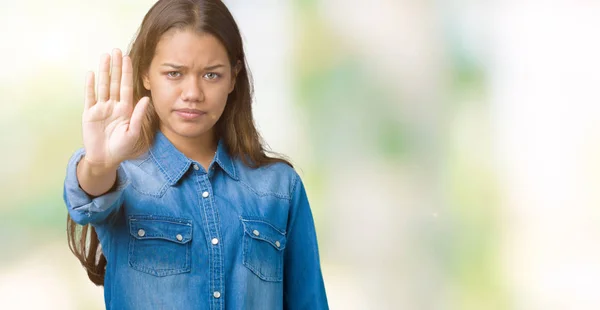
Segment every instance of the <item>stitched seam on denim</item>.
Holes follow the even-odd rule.
[[[191,272],[191,245],[192,247],[191,241],[192,237],[190,235],[190,239],[187,243],[186,241],[186,259],[185,264],[186,270],[190,270]]]
[[[132,261],[133,257],[133,251],[134,247],[133,242],[136,242],[133,240],[135,239],[130,237],[129,240],[129,245],[128,262],[130,267],[134,267],[134,265]]]
[[[159,198],[163,196],[166,191],[167,187],[167,183],[163,184],[158,192],[159,193],[151,193],[137,187],[130,179],[129,181],[131,184],[132,188],[138,192],[138,193],[150,196]],[[151,160],[153,160],[155,164],[156,164],[161,172],[167,177],[167,182],[171,182],[169,177],[165,170],[159,164],[151,150],[149,152],[150,155],[145,159],[138,165],[136,166],[140,167],[144,162]]]
[[[286,234],[285,230],[281,229],[267,221],[260,219],[257,217],[246,217],[240,216],[239,218],[244,222],[244,226],[245,226],[245,222],[254,222],[266,224],[274,229],[279,233],[285,236]]]
[[[165,169],[162,166],[156,158],[156,157],[152,151],[150,149],[150,154],[153,159],[154,162],[162,173],[164,174],[169,182],[169,183],[173,184],[174,183],[172,179]]]
[[[173,237],[174,236],[156,235],[152,235],[150,236],[146,235],[143,237],[136,237],[134,233],[130,232],[131,235],[138,240],[164,240],[172,242],[178,244],[185,244],[192,240],[190,239],[192,238],[185,238],[180,241]]]
[[[223,267],[221,249],[222,245],[220,241],[217,245],[210,245],[211,249],[214,254],[214,258],[210,260],[212,265],[211,272],[214,268],[215,274],[211,276],[211,291],[213,292],[217,290],[217,282],[218,281],[214,279],[221,279],[221,270]],[[220,232],[218,229],[219,223],[219,216],[214,203],[213,196],[214,196],[211,190],[210,182],[207,177],[206,181],[203,174],[201,177],[201,184],[206,184],[207,191],[210,193],[208,199],[208,207],[210,209],[214,223],[215,230],[215,234],[214,238],[221,240]],[[219,261],[216,261],[218,257]]]
[[[152,268],[148,267],[138,264],[133,264],[133,268],[134,267],[141,271],[148,272],[164,273],[179,272],[185,272],[188,270],[187,265],[187,254],[186,256],[185,267],[179,268]]]
[[[237,181],[239,179],[237,176],[235,168],[232,162],[231,167],[231,173],[225,169],[223,169],[231,178]],[[222,168],[226,167],[225,166],[223,162],[222,162],[217,156],[216,161],[220,166]]]
[[[140,215],[133,214],[128,216],[129,220],[134,221],[144,221],[163,222],[183,225],[188,226],[192,226],[192,220],[187,219],[185,218],[181,218],[165,216],[158,216]]]
[[[222,295],[226,294],[225,293],[225,288],[223,284],[224,264],[224,246],[220,243],[218,244],[219,260],[219,271],[218,277],[220,285],[223,288],[218,288]],[[214,199],[214,195],[212,193],[209,197],[213,211],[215,215],[216,224],[216,232],[219,240],[222,240],[221,232],[219,228],[221,223],[220,219],[220,215],[216,206],[216,203]],[[212,185],[209,180],[207,175],[206,182],[211,185],[212,190]]]
[[[176,175],[175,179],[171,182],[174,184],[178,182],[183,176],[185,173],[190,167],[191,163],[189,162],[185,164],[184,164],[181,169]]]
[[[157,193],[151,193],[141,189],[134,185],[136,184],[132,183],[131,184],[132,188],[137,192],[143,195],[159,198],[163,196],[168,188],[168,183],[163,184],[160,189]]]
[[[294,177],[293,184],[291,190],[289,194],[290,200],[292,200],[293,195],[295,191],[296,187],[299,183],[300,177],[297,173],[294,173]]]
[[[249,269],[254,273],[260,278],[263,280],[271,282],[279,282],[281,281],[281,277],[277,276],[267,276],[262,273],[259,271],[248,262],[246,261],[244,261],[244,266]]]
[[[239,182],[251,191],[259,196],[271,196],[282,199],[287,200],[291,200],[291,197],[287,196],[286,196],[283,194],[272,192],[260,192],[255,189],[251,186],[245,182],[241,180],[239,180]]]
[[[184,262],[184,267],[178,268],[152,268],[148,267],[138,264],[134,264],[138,269],[142,269],[145,271],[165,272],[183,272],[188,270],[188,257],[186,254],[186,259]]]
[[[229,156],[230,158],[232,173],[235,179],[239,179],[237,175],[237,171],[236,171],[234,159]]]
[[[296,215],[298,211],[298,208],[294,208],[292,204],[293,200],[294,199],[290,199],[289,203],[288,210],[292,211],[292,209],[294,213],[290,215],[290,216],[294,218],[294,222],[289,224],[287,231],[288,234],[290,234],[296,220]],[[296,188],[297,185],[301,183],[301,179],[299,175],[295,172],[294,177],[295,178],[290,195],[293,198]]]
[[[137,265],[132,265],[131,268],[138,271],[155,276],[162,277],[166,276],[179,274],[184,273],[186,273],[190,271],[190,269],[180,269],[158,270],[150,269]]]
[[[139,240],[156,239],[161,239],[175,242],[176,243],[183,243],[183,241],[179,241],[175,239],[171,236],[170,235],[158,234],[149,234],[151,235],[146,234],[142,237],[137,237],[135,238]],[[143,229],[143,227],[139,228],[142,229]]]
[[[146,162],[152,159],[151,156],[149,156],[147,157],[138,164],[132,164],[134,165],[138,167],[139,167]]]
[[[212,247],[211,239],[208,222],[207,214],[203,199],[205,199],[200,193],[202,188],[202,184],[199,176],[195,175],[195,180],[198,186],[197,194],[200,200],[198,200],[203,216],[206,240],[204,241],[208,243],[209,263],[209,271],[212,264],[212,257],[210,257],[212,252]],[[213,279],[214,278],[210,277],[210,290],[212,290],[213,286]],[[209,291],[209,295],[212,292],[212,291]]]

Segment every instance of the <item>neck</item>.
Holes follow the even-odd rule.
[[[161,131],[174,146],[187,157],[199,163],[207,169],[214,157],[217,149],[217,140],[212,130],[198,137],[188,138],[190,137],[185,137],[175,134],[167,129],[161,128]]]

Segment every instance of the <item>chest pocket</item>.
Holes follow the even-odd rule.
[[[244,229],[243,244],[243,264],[250,270],[260,278],[266,281],[277,282],[282,281],[283,275],[283,253],[286,243],[286,233],[265,221],[261,220],[247,219],[241,218],[242,224]]]
[[[129,230],[130,234],[129,253],[129,266],[136,270],[156,276],[165,276],[189,272],[190,270],[191,256],[192,224],[191,220],[159,216],[145,216],[139,215],[129,217]]]

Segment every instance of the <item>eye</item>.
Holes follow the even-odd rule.
[[[177,71],[170,71],[172,72],[167,72],[167,76],[171,78],[176,78],[181,76],[181,73]]]
[[[206,78],[210,80],[214,80],[220,77],[220,74],[212,72],[211,72],[204,74],[205,78]]]

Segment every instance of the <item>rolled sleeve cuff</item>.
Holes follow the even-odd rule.
[[[80,186],[77,177],[77,166],[85,154],[84,149],[79,149],[71,158],[67,167],[67,173],[64,185],[64,199],[72,219],[79,224],[84,225],[88,223],[96,223],[103,220],[118,207],[122,201],[122,196],[123,192],[130,183],[126,173],[121,164],[118,168],[117,173],[117,180],[113,189],[105,194],[94,198],[86,193]]]

